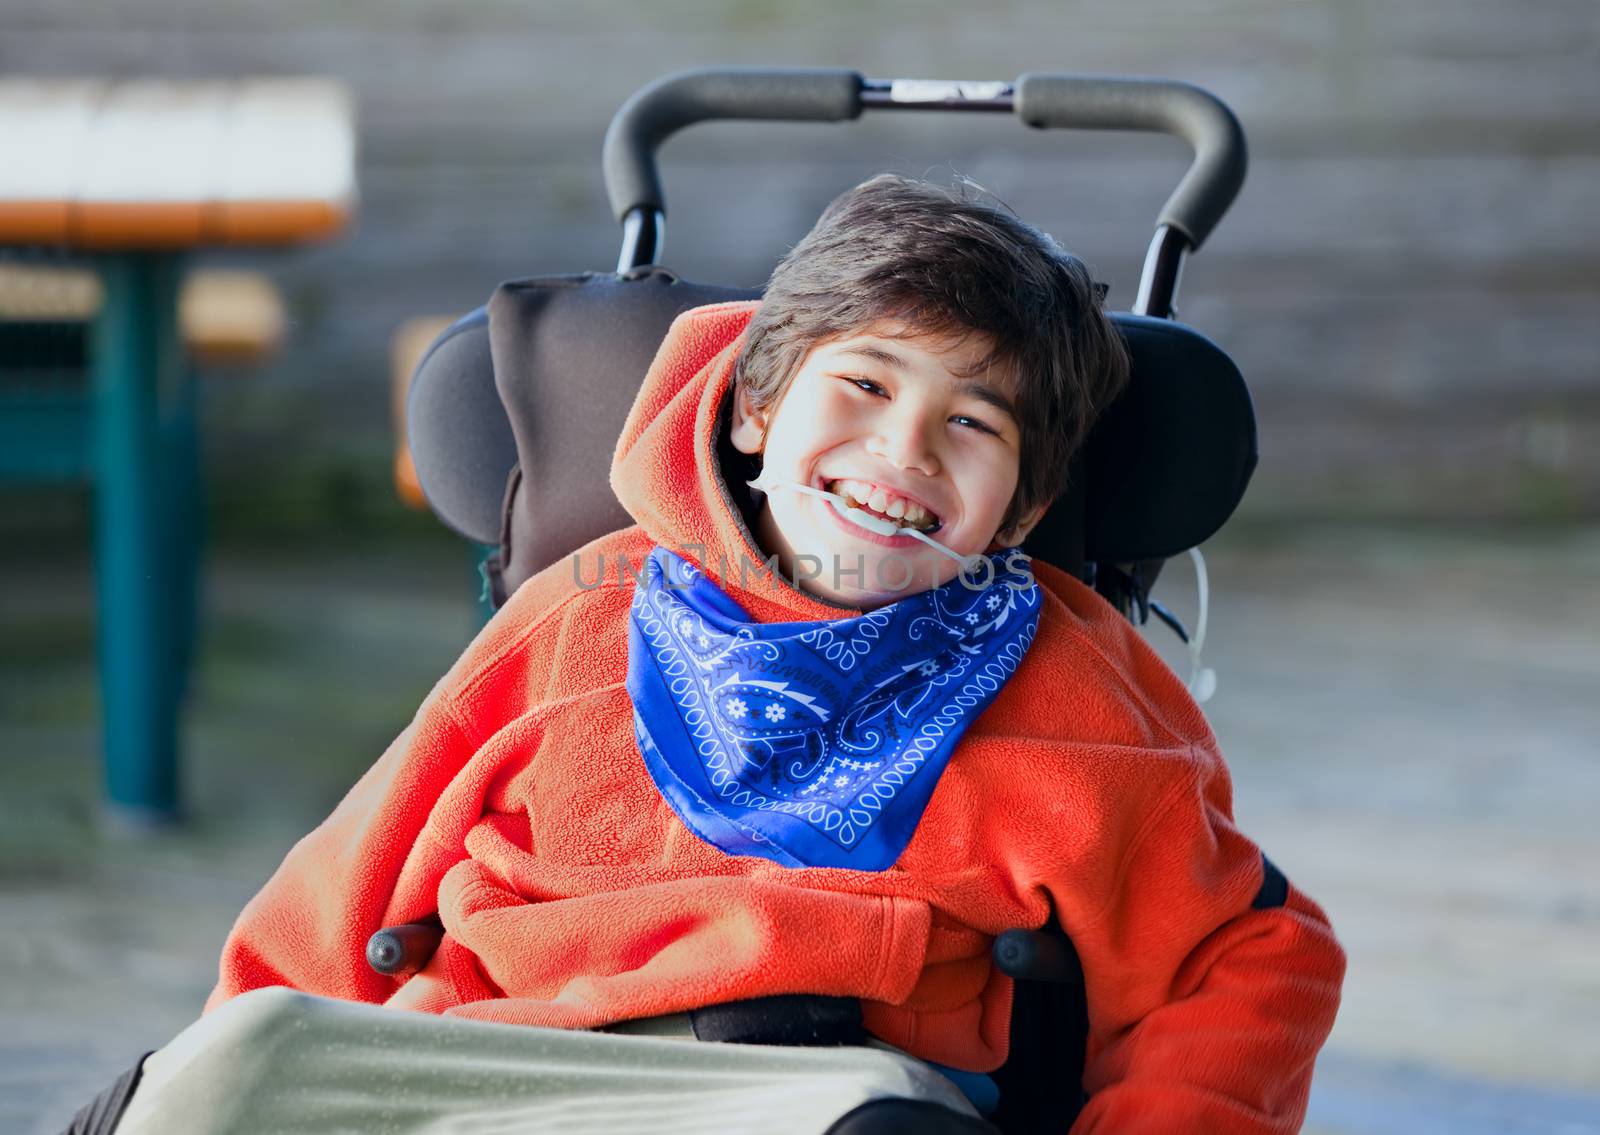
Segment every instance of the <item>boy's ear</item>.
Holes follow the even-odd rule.
[[[1020,545],[1048,510],[1049,504],[1037,506],[1037,507],[1020,517],[1015,524],[1006,529],[996,533],[995,542],[999,547],[1011,547]]]
[[[742,386],[736,386],[731,412],[729,438],[736,449],[748,455],[757,455],[763,452],[768,418],[766,413],[756,408],[753,404],[746,389]]]

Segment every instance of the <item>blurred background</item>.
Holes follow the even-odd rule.
[[[91,493],[82,485],[0,483],[0,963],[0,1130],[55,1131],[88,1095],[198,1014],[230,921],[287,850],[383,749],[478,626],[476,550],[396,495],[392,366],[408,320],[465,313],[513,276],[612,268],[619,237],[600,182],[599,145],[611,113],[640,85],[679,68],[725,64],[844,65],[874,77],[1009,79],[1028,70],[1134,74],[1188,79],[1223,97],[1245,125],[1252,165],[1239,201],[1185,270],[1178,315],[1224,346],[1253,386],[1262,460],[1239,515],[1209,547],[1213,594],[1208,659],[1222,682],[1209,710],[1234,771],[1238,820],[1294,881],[1323,902],[1352,955],[1344,1011],[1320,1065],[1308,1130],[1336,1133],[1600,1131],[1600,569],[1600,227],[1600,10],[1588,0],[1480,0],[957,4],[883,0],[836,6],[733,0],[573,4],[148,0],[0,0],[0,77],[225,79],[298,74],[337,79],[354,98],[360,209],[341,239],[293,251],[196,253],[191,267],[249,273],[266,284],[270,350],[198,367],[207,544],[196,666],[182,726],[184,826],[133,839],[102,824]],[[1029,132],[1008,117],[878,116],[842,126],[712,124],[676,137],[661,155],[670,212],[663,263],[693,280],[757,285],[832,196],[878,170],[977,181],[1091,262],[1117,308],[1129,306],[1156,215],[1189,158],[1173,139]],[[1193,612],[1193,576],[1174,561],[1158,591],[1179,612]],[[1181,667],[1165,630],[1149,636]]]

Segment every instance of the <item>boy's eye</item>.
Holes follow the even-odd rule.
[[[982,419],[969,415],[955,415],[948,420],[965,428],[996,437],[1003,436],[1001,431]],[[835,376],[865,392],[876,396],[887,397],[888,392],[879,382],[857,375],[840,374]]]
[[[951,421],[987,434],[999,436],[999,431],[982,420],[968,415],[960,415],[952,418]]]
[[[881,385],[869,379],[851,375],[840,375],[841,378],[866,392],[874,394],[883,394],[884,390]]]

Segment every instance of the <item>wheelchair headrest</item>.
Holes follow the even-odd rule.
[[[658,267],[620,275],[591,273],[514,281],[501,286],[487,305],[448,328],[424,356],[413,379],[408,406],[408,435],[420,483],[433,509],[445,523],[473,541],[500,545],[507,590],[589,541],[633,522],[608,488],[609,462],[642,378],[674,317],[701,304],[757,298],[760,291],[689,283]],[[1202,542],[1220,528],[1241,500],[1256,461],[1255,421],[1248,391],[1232,359],[1199,332],[1173,321],[1114,312],[1132,356],[1132,378],[1123,396],[1100,418],[1071,473],[1068,490],[1025,545],[1030,553],[1081,576],[1086,563],[1121,563],[1164,559]]]

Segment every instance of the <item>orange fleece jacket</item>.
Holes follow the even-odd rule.
[[[693,558],[757,621],[812,620],[854,614],[732,565],[762,561],[717,469],[717,420],[753,304],[725,304],[689,312],[674,324],[640,392],[616,449],[611,484],[638,524],[587,545],[573,562],[559,562],[522,585],[431,693],[408,728],[243,911],[225,946],[211,1006],[248,989],[279,984],[323,995],[504,1022],[578,1029],[741,998],[796,992],[860,997],[870,1031],[921,1058],[986,1071],[1005,1060],[1013,985],[990,965],[992,937],[1011,927],[1041,927],[1054,910],[1084,962],[1091,1026],[1080,1132],[1291,1132],[1302,1120],[1314,1060],[1334,1021],[1345,960],[1320,909],[1293,887],[1281,909],[1250,909],[1263,877],[1260,853],[1232,824],[1230,780],[1206,722],[1182,685],[1121,616],[1071,576],[1035,561],[1044,596],[1037,636],[1020,669],[960,741],[905,852],[890,870],[788,869],[761,858],[729,856],[692,835],[657,791],[637,749],[625,679],[632,575],[657,543]],[[439,912],[447,934],[430,965],[407,981],[374,974],[362,953],[372,931]]]

